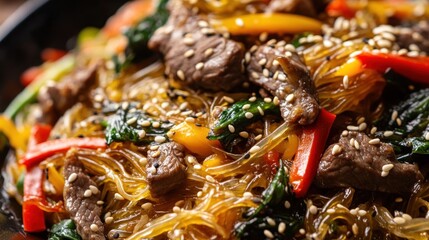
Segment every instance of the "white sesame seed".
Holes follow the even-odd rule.
[[[332,155],[336,155],[342,152],[342,150],[341,146],[340,146],[337,144],[335,144],[332,149]]]
[[[98,225],[94,224],[91,224],[90,227],[91,230],[95,232],[99,230],[99,229]]]
[[[195,123],[195,118],[191,117],[186,117],[185,120],[185,122],[190,123]]]
[[[286,229],[286,224],[284,222],[280,222],[280,224],[278,226],[278,232],[281,234],[283,234]]]
[[[232,133],[236,132],[235,131],[235,127],[232,125],[228,125],[228,130]]]
[[[189,37],[185,37],[183,40],[183,42],[186,44],[184,45],[191,46],[195,44],[195,40],[193,38]]]
[[[259,151],[260,149],[260,147],[255,145],[255,147],[254,145],[251,149],[250,147],[249,153],[252,154],[253,154]]]
[[[391,120],[394,120],[392,121],[396,120],[396,119],[398,116],[398,112],[395,110],[394,110],[391,115]]]
[[[90,185],[89,188],[93,195],[94,194],[95,195],[99,193],[99,189],[95,186],[94,185]]]
[[[159,145],[153,145],[149,147],[150,150],[155,151],[159,149]]]
[[[153,122],[152,125],[154,128],[159,128],[161,126],[160,122]]]
[[[143,165],[146,165],[148,161],[149,160],[145,157],[141,157],[143,158],[140,158],[139,163]]]
[[[118,193],[115,193],[114,196],[115,199],[118,200],[124,200],[124,197]]]
[[[139,134],[139,138],[142,139],[146,136],[146,133],[144,129],[143,129],[141,130],[140,130],[138,134]]]
[[[335,213],[335,209],[329,208],[326,212],[329,214],[331,214]]]
[[[379,138],[375,138],[368,141],[368,143],[372,145],[375,145],[380,144],[380,139]]]
[[[242,109],[245,110],[249,109],[251,106],[250,104],[246,104],[244,105],[243,105]]]
[[[234,99],[230,97],[226,96],[223,96],[223,100],[225,100],[227,102],[232,104],[233,102],[234,104]]]
[[[425,140],[428,140],[429,142],[429,132],[426,132],[425,136]]]
[[[202,165],[200,164],[196,164],[192,167],[196,170],[198,170],[202,169]]]
[[[266,76],[268,78],[270,74],[269,75],[269,70],[265,68],[264,68],[262,72],[265,78]]]
[[[181,208],[177,206],[174,206],[172,209],[173,212],[175,213],[179,213],[181,210]]]
[[[356,209],[351,209],[350,212],[352,215],[357,215],[358,214],[358,210]]]
[[[386,137],[389,137],[393,135],[395,133],[392,131],[386,131],[382,134]]]
[[[363,122],[364,123],[359,124],[358,128],[360,128],[357,130],[362,131],[366,130],[367,126],[367,123]]]
[[[385,177],[389,175],[389,172],[387,171],[382,171],[381,174],[382,177]]]
[[[357,126],[348,125],[347,128],[347,130],[352,131],[358,131],[359,129],[359,127]]]
[[[259,76],[257,72],[251,72],[251,74],[252,78],[256,78],[255,79],[259,78]]]
[[[97,205],[103,205],[104,203],[104,201],[99,200],[95,203],[97,203]]]
[[[276,224],[275,220],[269,217],[267,217],[267,223],[271,226],[275,226]]]
[[[258,135],[254,138],[257,142],[258,141],[262,139],[262,134],[258,134],[260,135]]]
[[[193,56],[194,56],[195,52],[193,49],[191,49],[187,50],[184,54],[184,57],[189,58]]]
[[[185,75],[183,71],[182,70],[178,70],[177,73],[178,78],[183,81],[185,80]]]
[[[402,217],[396,217],[394,218],[393,219],[393,220],[395,223],[401,225],[399,224],[403,224],[407,221]]]
[[[94,100],[97,102],[102,102],[104,99],[103,95],[99,94],[98,94],[94,96]]]
[[[243,197],[249,199],[253,198],[253,194],[250,192],[244,192],[243,195]]]
[[[417,51],[411,51],[407,53],[407,56],[412,57],[418,57],[419,56],[419,52]]]
[[[121,106],[122,109],[124,110],[128,109],[129,105],[129,103],[127,102],[123,102]]]
[[[293,102],[294,98],[295,100],[295,96],[292,92],[292,94],[288,94],[286,98],[286,102],[290,103]]]
[[[293,55],[291,52],[287,51],[285,53],[286,58],[287,57],[292,57]]]
[[[286,79],[286,75],[283,73],[279,73],[278,78],[280,81],[285,81]]]
[[[376,127],[372,127],[370,132],[371,134],[375,134],[377,132],[377,128]]]
[[[358,126],[359,125],[364,122],[365,122],[365,117],[360,117],[357,121]]]
[[[345,137],[346,136],[348,136],[348,131],[347,130],[343,130],[341,135]]]
[[[345,75],[343,78],[343,83],[344,89],[348,89],[349,85],[349,79],[348,75]]]
[[[113,217],[108,217],[105,219],[105,223],[108,224],[109,224],[113,223],[114,219]]]
[[[267,32],[264,32],[259,35],[259,39],[261,42],[265,42],[267,40],[268,34]]]
[[[392,43],[389,41],[385,39],[380,39],[376,42],[378,46],[384,48],[388,48],[392,46]]]
[[[272,63],[272,66],[279,66],[279,64],[280,64],[278,60],[274,59]]]
[[[267,63],[267,59],[265,58],[263,58],[259,60],[258,63],[259,65],[263,66]]]
[[[275,45],[277,41],[276,39],[271,39],[265,44],[270,45]]]
[[[264,112],[262,108],[259,106],[257,108],[260,115],[263,116],[264,116]]]
[[[198,22],[198,26],[201,27],[208,27],[209,26],[208,22],[203,20],[199,20]]]
[[[276,95],[273,99],[274,106],[275,105],[279,105],[280,103],[279,99]]]
[[[236,18],[235,21],[236,25],[242,27],[244,26],[244,21],[240,18]]]
[[[264,102],[268,103],[272,102],[272,99],[268,97],[266,98],[264,98]]]
[[[299,228],[299,232],[302,236],[303,235],[306,233],[305,229],[301,228],[300,230]]]
[[[243,131],[239,133],[240,136],[244,138],[248,138],[249,137],[249,133],[245,131]]]
[[[71,183],[74,182],[77,178],[78,175],[75,173],[71,173],[67,180],[70,184]]]
[[[154,142],[161,143],[162,143],[166,141],[166,138],[163,136],[156,136],[154,140],[156,141]]]
[[[140,122],[139,125],[144,126],[142,127],[147,127],[151,125],[151,122],[147,120],[144,120]]]
[[[384,171],[388,172],[395,166],[392,164],[386,164],[382,166],[382,171]]]
[[[85,189],[84,196],[85,197],[91,197],[92,195],[92,191],[88,189],[86,191]]]
[[[354,142],[354,146],[358,151],[360,149],[360,145],[359,145],[358,141],[355,140]]]
[[[130,125],[134,124],[137,120],[137,118],[135,117],[133,117],[129,119],[125,122],[129,125]]]
[[[393,42],[397,39],[396,38],[392,33],[388,32],[382,32],[380,35],[384,38],[392,42]]]
[[[403,213],[402,215],[402,219],[403,218],[407,221],[408,221],[412,220],[412,216],[408,215],[410,214]]]
[[[250,96],[249,101],[252,102],[256,101],[256,97],[251,97]],[[250,108],[250,105],[249,106]]]
[[[291,207],[291,203],[290,202],[286,200],[284,203],[284,207],[287,209],[289,209]]]
[[[359,229],[356,223],[355,222],[352,226],[352,231],[354,235],[356,235],[360,232],[358,232]]]
[[[210,56],[214,53],[214,49],[212,48],[208,48],[208,49],[204,51],[204,53],[205,57],[209,57]]]
[[[400,55],[405,55],[409,52],[408,51],[407,49],[402,49],[398,50],[397,54]]]
[[[316,206],[312,205],[311,205],[309,209],[309,212],[314,215],[317,214],[318,210],[318,208]]]
[[[358,212],[357,212],[359,216],[363,216],[367,214],[367,211],[365,210],[358,210]]]
[[[331,43],[333,42],[327,39],[326,38],[323,42],[324,47],[329,48],[333,46],[335,44]]]
[[[266,229],[263,231],[263,232],[266,237],[270,239],[274,238],[274,236],[270,230]]]
[[[400,118],[396,118],[396,122],[398,126],[401,126],[402,124],[402,120]]]

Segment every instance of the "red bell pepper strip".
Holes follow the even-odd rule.
[[[324,150],[327,139],[331,128],[336,117],[335,115],[323,109],[322,109],[315,123],[309,126],[304,128],[300,137],[300,143],[291,168],[290,181],[294,189],[294,192],[297,197],[304,197],[308,190],[317,171],[318,165]]]
[[[81,148],[94,149],[105,148],[107,147],[106,142],[104,138],[71,138],[67,139],[61,139],[53,140],[39,144],[28,150],[24,157],[20,163],[25,165],[28,167],[39,163],[45,159],[55,154],[68,152],[67,151],[72,148]]]
[[[52,62],[56,61],[61,58],[67,54],[67,52],[63,50],[52,48],[47,48],[43,50],[41,54],[41,57],[44,62]]]
[[[355,16],[356,12],[356,10],[352,8],[348,5],[347,0],[334,0],[330,2],[326,9],[326,13],[330,16],[335,17],[342,16],[346,18],[352,18]]]
[[[50,125],[46,124],[37,124],[32,127],[30,135],[31,136],[28,143],[28,148],[30,149],[39,144],[48,140],[52,128]]]
[[[399,74],[417,83],[428,85],[429,83],[429,57],[412,57],[414,58],[390,54],[364,52],[355,57],[362,63],[364,68],[373,69],[381,73],[383,73],[390,68]]]
[[[279,152],[275,150],[271,150],[263,156],[265,162],[271,169],[271,173],[273,173],[273,174],[277,171],[279,163],[280,155],[280,153]]]
[[[27,86],[35,80],[43,71],[41,67],[31,67],[29,68],[23,72],[20,79],[23,86]]]

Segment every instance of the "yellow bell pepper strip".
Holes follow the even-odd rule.
[[[8,139],[12,147],[19,150],[24,151],[25,151],[26,147],[26,140],[22,133],[18,130],[13,122],[7,117],[3,115],[0,115],[0,132],[2,132]]]
[[[383,73],[390,68],[397,73],[415,82],[420,84],[429,85],[429,57],[408,57],[391,54],[374,53],[368,52],[363,52],[356,57],[362,64],[363,67],[375,70],[381,73]]]
[[[30,148],[25,155],[21,160],[20,163],[25,165],[28,168],[35,165],[39,163],[48,157],[58,153],[66,153],[69,149],[74,148],[100,149],[107,148],[106,142],[104,138],[70,138],[68,139],[60,139],[52,140],[38,144],[35,146]]]
[[[362,62],[355,58],[353,58],[351,59],[339,67],[339,69],[335,72],[335,76],[343,76],[347,75],[347,76],[351,77],[361,72],[363,69]]]
[[[214,153],[212,147],[220,147],[219,141],[215,140],[210,140],[206,138],[209,133],[210,129],[202,126],[198,126],[194,123],[183,122],[173,127],[167,135],[172,137],[170,139],[185,146],[188,150],[201,156],[206,157]]]
[[[71,71],[75,63],[75,58],[71,55],[66,55],[57,61],[53,63],[49,63],[47,67],[12,101],[7,108],[3,114],[10,118],[14,119],[17,113],[22,110],[25,106],[34,101],[39,91],[42,86],[46,85],[47,82],[52,80],[57,81],[61,79],[61,77]]]
[[[321,31],[322,23],[315,19],[299,15],[291,14],[274,13],[272,14],[249,14],[221,19],[217,22],[214,23],[214,27],[220,30],[225,29],[230,33],[234,35],[258,35],[265,32],[269,33],[278,34],[288,33],[293,34],[305,32],[320,33]]]
[[[336,117],[335,115],[323,109],[322,109],[315,123],[303,129],[300,139],[300,143],[291,168],[290,175],[290,182],[292,185],[295,193],[297,197],[304,197],[308,190],[317,171],[318,166],[326,144],[331,128]]]

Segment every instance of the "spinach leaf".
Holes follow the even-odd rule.
[[[80,236],[77,232],[75,224],[72,219],[66,219],[52,226],[52,227],[49,234],[49,240],[81,240]]]
[[[154,14],[143,19],[139,23],[133,27],[128,29],[124,34],[128,40],[128,45],[125,52],[125,57],[126,58],[122,59],[115,55],[112,59],[115,65],[115,71],[118,73],[125,67],[132,62],[138,61],[146,58],[149,52],[148,49],[147,44],[149,40],[157,29],[164,25],[168,19],[169,13],[167,6],[168,0],[160,0],[156,10]]]
[[[106,106],[103,111],[106,114],[111,114],[107,120],[105,133],[107,145],[115,142],[123,142],[144,143],[152,142],[156,136],[166,136],[166,134],[173,125],[171,122],[163,122],[157,121],[149,116],[144,111],[136,109],[137,103],[129,103],[125,109],[123,105],[119,106],[118,104],[110,104]],[[153,123],[160,124],[157,126]]]
[[[274,239],[287,239],[292,238],[302,225],[303,223],[306,209],[304,201],[301,199],[297,199],[290,190],[293,187],[288,184],[289,178],[285,170],[281,160],[280,161],[280,166],[276,174],[268,187],[262,194],[263,197],[262,202],[258,208],[249,210],[245,215],[247,216],[243,222],[239,222],[234,228],[235,234],[238,239],[265,239],[264,230],[270,230],[274,237]],[[278,233],[278,224],[284,223],[286,227],[283,233]],[[268,223],[268,219],[274,220],[276,224],[273,226]],[[285,201],[287,201],[290,206],[289,208],[285,208]]]
[[[271,102],[266,102],[262,99],[257,99],[252,102],[248,100],[242,100],[235,103],[221,113],[219,118],[211,130],[211,132],[208,137],[208,139],[213,140],[219,140],[224,148],[228,151],[231,151],[235,140],[239,137],[239,132],[243,131],[248,125],[261,119],[265,115],[280,115],[280,110],[278,106]],[[228,128],[229,125],[233,126],[235,130],[233,134]]]

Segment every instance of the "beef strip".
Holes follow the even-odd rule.
[[[349,132],[348,136],[341,136],[337,144],[341,147],[342,151],[336,154],[331,153],[335,144],[330,145],[325,152],[320,162],[315,180],[315,184],[321,187],[327,188],[336,187],[353,187],[366,190],[405,194],[411,192],[415,183],[424,179],[417,165],[406,163],[401,163],[397,161],[393,149],[390,145],[385,143],[375,144],[369,144],[370,138],[363,133],[357,132]],[[382,176],[383,167],[387,164],[393,164],[393,168],[389,171],[387,176]],[[351,139],[355,139],[359,144],[359,149],[351,145]]]
[[[429,21],[422,21],[417,24],[414,25],[410,28],[400,28],[397,34],[396,35],[396,41],[401,48],[409,49],[409,48],[411,44],[415,44],[420,50],[425,52],[429,54]]]
[[[170,5],[171,13],[167,24],[156,31],[154,35],[150,40],[148,45],[150,49],[159,51],[163,54],[168,76],[186,85],[196,88],[201,88],[215,91],[230,90],[241,83],[244,79],[242,61],[244,54],[244,47],[242,44],[224,37],[220,34],[216,34],[213,29],[209,27],[207,23],[175,1]]]
[[[84,196],[85,191],[89,190],[91,186],[96,186],[95,182],[85,173],[83,164],[78,159],[75,153],[69,153],[66,159],[64,170],[65,183],[64,194],[65,207],[71,218],[76,224],[78,233],[83,239],[100,240],[105,239],[104,232],[104,227],[100,217],[102,209],[97,203],[100,197],[100,192],[92,192],[92,194],[89,198]],[[69,183],[68,179],[73,174],[77,174],[77,178]],[[93,231],[91,228],[92,223],[97,226],[97,230]]]
[[[161,144],[157,150],[149,150],[147,155],[148,157],[148,163],[146,167],[148,173],[147,176],[149,184],[150,190],[153,196],[159,196],[164,194],[174,189],[185,181],[186,177],[186,167],[184,158],[185,156],[185,150],[184,146],[178,143],[171,142]]]
[[[311,124],[317,118],[319,111],[319,106],[317,100],[315,87],[307,69],[297,54],[286,51],[284,47],[276,47],[266,44],[259,46],[252,54],[247,69],[250,81],[262,87],[273,95],[278,97],[280,101],[280,106],[283,118],[288,122],[293,123],[298,123],[302,125]],[[279,62],[283,61],[283,69]],[[282,56],[282,60],[277,59]],[[290,57],[285,58],[286,54]]]
[[[77,69],[71,74],[65,77],[61,82],[47,86],[41,90],[38,96],[38,100],[41,106],[42,113],[40,121],[51,124],[55,123],[62,114],[71,107],[78,101],[84,101],[91,86],[95,84],[97,64],[96,64],[88,68]]]

